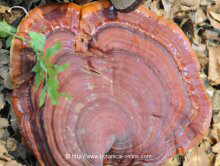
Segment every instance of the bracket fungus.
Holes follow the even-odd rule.
[[[132,12],[126,13],[116,12],[112,13],[110,3],[106,1],[99,1],[80,6],[70,3],[49,5],[33,9],[28,16],[23,19],[18,28],[17,34],[28,39],[28,32],[33,31],[45,34],[47,38],[45,47],[49,48],[59,41],[62,43],[62,48],[52,59],[52,63],[59,64],[69,63],[70,67],[58,75],[61,86],[60,91],[69,92],[73,97],[70,101],[61,96],[58,105],[52,105],[49,97],[47,97],[44,107],[39,108],[38,104],[41,90],[35,91],[34,86],[34,74],[30,71],[35,63],[35,55],[28,45],[18,39],[14,39],[11,51],[11,75],[14,86],[13,97],[13,107],[19,119],[22,135],[35,154],[41,165],[79,166],[88,165],[98,166],[105,165],[133,166],[142,165],[160,165],[167,159],[177,153],[182,153],[197,144],[208,130],[211,118],[211,107],[202,81],[199,76],[199,64],[188,40],[180,29],[173,23],[157,16],[142,5]]]

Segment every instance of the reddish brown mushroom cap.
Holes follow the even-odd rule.
[[[36,92],[34,88],[34,76],[31,72],[31,68],[34,64],[35,60],[33,52],[27,46],[17,39],[14,40],[11,52],[11,75],[15,88],[13,94],[13,106],[20,120],[22,134],[42,165],[72,165],[76,166],[91,165],[99,166],[108,164],[124,166],[132,165],[142,165],[146,163],[154,165],[160,164],[176,153],[184,152],[199,142],[208,129],[211,117],[211,107],[202,82],[199,77],[199,65],[188,40],[183,33],[175,24],[157,16],[142,6],[130,13],[112,13],[108,2],[104,1],[87,4],[81,7],[71,3],[67,4],[52,5],[34,9],[21,23],[18,29],[18,35],[28,37],[28,32],[33,31],[44,33],[47,37],[46,48],[53,46],[59,40],[62,44],[62,48],[52,59],[53,63],[62,64],[68,63],[70,67],[59,75],[61,86],[60,91],[73,95],[73,100],[60,99],[58,105],[52,105],[48,97],[45,106],[40,110],[38,106],[40,91]],[[89,154],[98,156],[92,158]],[[109,155],[102,158],[105,153]]]

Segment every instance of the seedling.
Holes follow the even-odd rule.
[[[35,82],[36,90],[38,90],[41,84],[42,86],[43,84],[43,88],[40,96],[39,107],[42,107],[45,103],[47,94],[51,100],[52,104],[54,105],[58,104],[59,98],[60,96],[64,96],[68,98],[72,98],[71,97],[64,93],[60,93],[59,91],[60,85],[58,78],[58,74],[68,68],[68,64],[59,65],[51,63],[51,57],[55,55],[62,48],[61,43],[57,43],[50,48],[46,49],[46,53],[44,56],[44,50],[46,41],[46,37],[43,34],[35,32],[30,32],[29,35],[31,39],[29,40],[17,35],[16,34],[16,28],[13,27],[5,22],[0,22],[0,37],[6,38],[4,37],[12,36],[25,42],[29,44],[30,46],[34,51],[36,55],[36,59],[37,59],[36,63],[32,70],[35,74]]]

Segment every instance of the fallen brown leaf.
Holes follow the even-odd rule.
[[[209,20],[210,20],[212,26],[216,28],[220,29],[220,4],[217,4],[217,5],[209,7],[208,10],[208,14],[207,12],[208,16]]]
[[[9,9],[9,7],[7,6],[0,5],[0,12],[1,14],[6,13]]]
[[[183,166],[211,166],[211,162],[209,158],[207,153],[205,151],[205,146],[201,146],[203,147],[196,147],[192,149],[186,154],[185,159]]]
[[[220,46],[216,47],[208,47],[209,55],[209,65],[208,78],[211,82],[212,85],[216,85],[220,84],[220,62],[219,64],[220,60]]]
[[[213,146],[212,149],[213,152],[220,154],[220,142],[219,142]]]
[[[218,154],[215,159],[215,163],[214,166],[220,166],[220,154]]]

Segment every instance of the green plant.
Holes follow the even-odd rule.
[[[12,26],[8,24],[4,21],[1,21],[0,24],[0,36],[1,38],[5,38],[11,35],[14,36],[16,32],[16,28],[15,28]]]
[[[59,65],[51,63],[51,57],[55,55],[61,48],[61,43],[57,43],[50,48],[46,49],[46,54],[44,54],[44,50],[46,41],[46,37],[43,34],[35,32],[30,32],[29,35],[31,39],[29,40],[26,39],[20,36],[16,36],[16,28],[13,27],[5,22],[0,22],[0,37],[4,37],[13,36],[23,41],[26,41],[34,51],[36,55],[36,59],[37,59],[36,63],[32,70],[35,74],[35,80],[36,90],[38,90],[41,84],[43,84],[43,88],[41,93],[40,98],[39,106],[42,107],[45,103],[47,93],[50,98],[53,105],[59,104],[58,103],[58,101],[60,96],[64,96],[68,98],[72,98],[71,97],[64,93],[60,93],[59,90],[60,86],[58,78],[58,74],[66,69],[69,65],[67,64]]]

